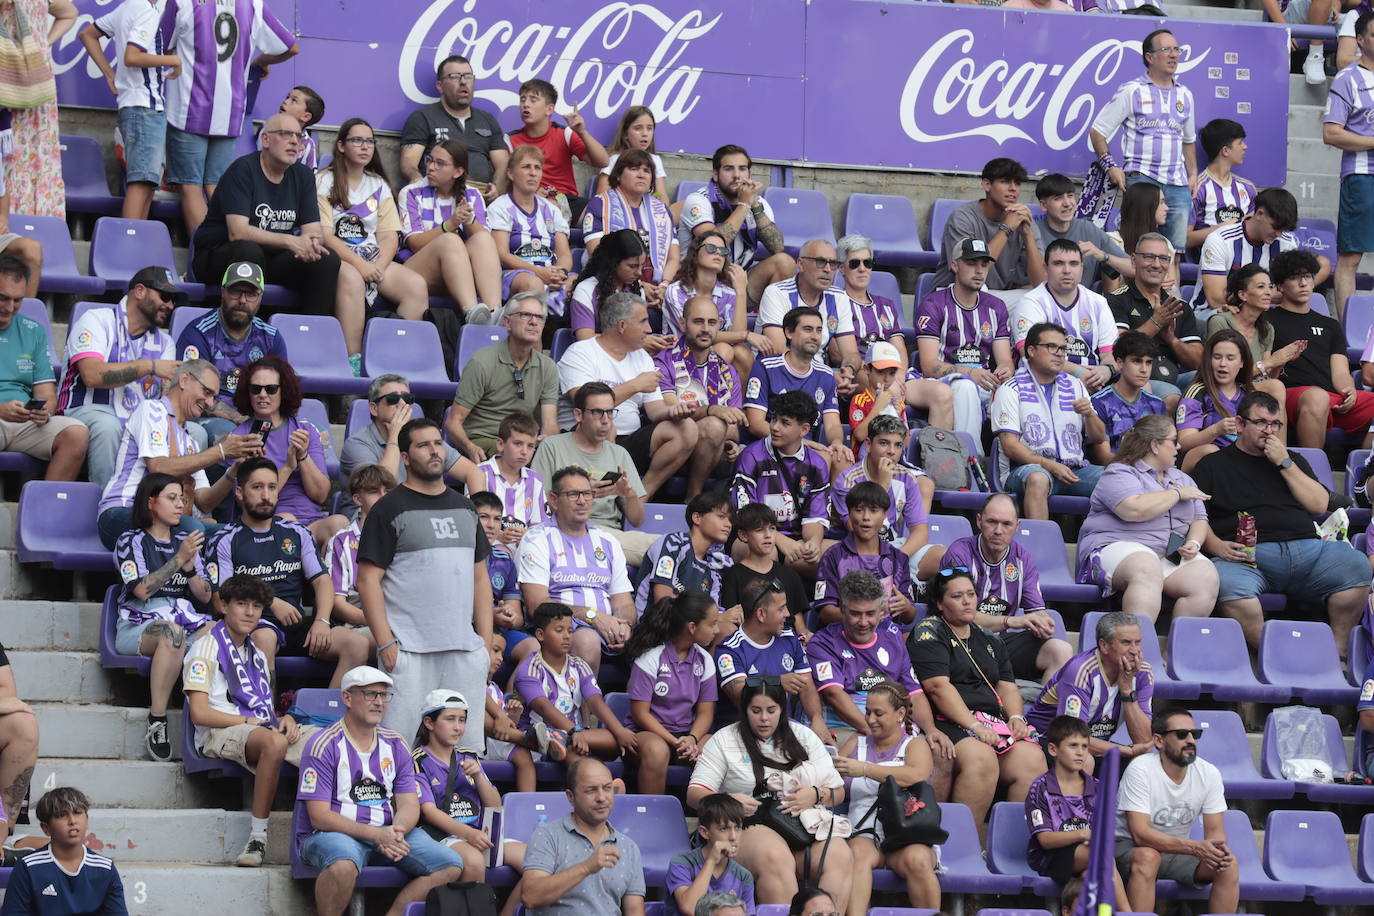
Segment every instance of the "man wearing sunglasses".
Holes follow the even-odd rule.
[[[835,376],[839,397],[851,395],[861,360],[854,334],[853,311],[843,287],[834,287],[835,273],[841,265],[834,244],[821,239],[811,239],[802,246],[798,260],[798,270],[795,276],[770,285],[764,290],[759,309],[758,325],[780,354],[787,350],[787,340],[783,326],[785,316],[793,309],[804,306],[816,308],[822,316],[821,346],[813,358],[819,364],[838,368]]]
[[[1218,607],[1239,622],[1252,649],[1258,647],[1264,622],[1259,596],[1263,593],[1282,593],[1310,604],[1322,602],[1338,646],[1347,647],[1351,629],[1358,621],[1369,595],[1370,569],[1367,560],[1346,541],[1324,541],[1314,533],[1312,516],[1327,513],[1330,493],[1318,480],[1303,455],[1288,452],[1281,431],[1281,405],[1268,393],[1256,390],[1245,395],[1237,407],[1238,434],[1233,444],[1198,461],[1192,475],[1198,487],[1213,497],[1205,504],[1210,526],[1202,549],[1213,557],[1219,578]],[[1248,512],[1254,519],[1257,545],[1247,548],[1238,542],[1238,512]]]
[[[1208,912],[1233,912],[1239,902],[1239,868],[1228,847],[1224,819],[1227,808],[1221,774],[1214,764],[1198,758],[1198,742],[1204,734],[1188,711],[1173,706],[1156,711],[1151,721],[1152,742],[1158,753],[1145,754],[1132,761],[1121,776],[1118,797],[1115,856],[1120,873],[1127,880],[1127,894],[1133,908],[1147,913],[1155,909],[1157,879],[1170,879],[1190,888],[1210,884]],[[1200,815],[1203,822],[1204,840],[1190,839],[1191,829]]]

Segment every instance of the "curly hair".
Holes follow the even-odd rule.
[[[234,405],[238,412],[249,417],[253,416],[250,391],[250,384],[255,372],[261,369],[269,369],[278,373],[279,377],[282,418],[287,419],[295,417],[299,411],[303,398],[303,394],[299,378],[290,364],[285,360],[277,356],[266,356],[258,359],[242,369],[239,376],[239,382],[234,394]]]

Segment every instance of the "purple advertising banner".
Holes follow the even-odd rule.
[[[724,142],[743,144],[756,158],[939,171],[977,171],[988,158],[1016,157],[1031,171],[1053,170],[1082,175],[1091,158],[1086,131],[1119,84],[1143,72],[1138,43],[1158,22],[1140,18],[864,0],[759,0],[744,4],[712,0],[660,0],[648,4],[607,0],[268,0],[272,9],[299,36],[301,55],[274,69],[259,91],[254,117],[270,115],[293,84],[311,85],[326,99],[325,125],[363,116],[380,129],[398,130],[411,110],[437,99],[433,66],[450,52],[469,56],[477,76],[477,105],[493,112],[508,130],[519,127],[517,88],[526,78],[545,78],[560,90],[559,113],[577,107],[598,137],[608,142],[620,112],[629,105],[646,104],[657,113],[657,148],[707,154]],[[1195,93],[1198,126],[1215,117],[1230,117],[1246,125],[1251,141],[1244,174],[1261,185],[1283,183],[1286,177],[1287,35],[1280,26],[1177,20],[1171,23],[1185,52],[1179,78]],[[123,0],[77,0],[82,20],[54,49],[61,104],[113,108],[113,98],[75,36],[79,28]]]

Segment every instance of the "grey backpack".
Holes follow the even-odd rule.
[[[937,489],[944,490],[968,489],[969,453],[963,440],[952,431],[928,425],[918,434],[918,449],[922,468],[932,479]]]

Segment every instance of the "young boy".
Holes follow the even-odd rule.
[[[303,136],[297,161],[305,165],[313,171],[318,168],[318,146],[308,127],[317,124],[323,116],[325,108],[323,99],[318,93],[306,86],[295,86],[279,106],[279,112],[291,115],[301,123]],[[261,136],[258,143],[261,149]]]
[[[728,497],[721,489],[707,489],[690,500],[684,512],[688,530],[670,532],[654,543],[646,554],[643,567],[649,570],[636,591],[636,605],[642,611],[658,601],[690,589],[705,592],[720,605],[723,573],[733,562],[724,546],[731,535],[733,511]],[[718,634],[721,639],[733,632],[739,623],[737,619],[728,623],[728,629]]]
[[[491,549],[487,562],[487,569],[491,580],[493,597],[496,602],[494,621],[498,633],[504,637],[508,660],[518,665],[537,645],[524,630],[526,619],[520,593],[516,562],[510,551],[500,538],[503,521],[503,507],[501,501],[493,492],[473,492],[472,501]]]
[[[357,627],[366,626],[357,589],[357,552],[362,527],[371,508],[397,485],[392,473],[378,464],[357,466],[350,476],[348,483],[350,496],[360,509],[359,515],[354,521],[331,537],[325,547],[325,565],[334,587],[335,598],[332,619]]]
[[[741,803],[732,796],[722,792],[705,796],[698,806],[698,835],[702,843],[701,847],[672,857],[667,870],[665,908],[669,916],[694,913],[698,902],[708,893],[733,893],[745,903],[746,914],[755,909],[754,879],[752,874],[735,860],[746,817]]]
[[[495,494],[503,511],[496,538],[513,548],[517,546],[528,527],[549,521],[544,483],[541,476],[529,468],[538,440],[538,427],[530,414],[513,413],[502,420],[497,433],[497,450],[495,456],[476,466],[476,471],[469,474],[468,484],[470,494],[485,491]]]
[[[1091,400],[1094,409],[1106,427],[1108,439],[1094,446],[1096,460],[1106,465],[1119,445],[1121,438],[1139,418],[1148,414],[1171,414],[1179,397],[1173,396],[1169,399],[1176,403],[1172,405],[1150,392],[1151,373],[1158,348],[1153,338],[1139,331],[1125,331],[1118,337],[1112,353],[1119,373],[1117,381],[1092,395]]]
[[[37,802],[36,815],[43,831],[50,839],[49,845],[18,860],[10,877],[0,912],[6,916],[74,916],[99,913],[120,916],[127,913],[122,883],[113,861],[86,848],[90,800],[77,788],[59,787],[46,792]]]
[[[1199,248],[1209,234],[1221,225],[1237,222],[1253,210],[1257,190],[1254,184],[1233,173],[1233,169],[1243,164],[1247,149],[1245,129],[1235,120],[1220,118],[1209,121],[1199,130],[1198,138],[1209,163],[1200,176],[1194,198],[1190,229],[1187,234],[1187,247]]]
[[[884,584],[888,614],[905,623],[914,622],[916,612],[913,587],[907,555],[881,537],[891,503],[888,491],[870,480],[856,486],[846,496],[849,534],[825,552],[820,561],[810,623],[816,629],[841,619],[839,602],[839,584],[845,575],[860,569],[870,572]]]
[[[613,759],[624,749],[634,747],[634,735],[622,725],[606,704],[591,668],[583,659],[570,655],[573,630],[573,612],[566,604],[546,601],[534,610],[532,624],[540,649],[531,653],[515,674],[514,686],[525,706],[518,728],[527,733],[532,726],[542,723],[548,728],[549,755],[553,760],[561,756],[567,766],[584,756],[594,755],[604,759]],[[585,728],[583,705],[606,727]]]
[[[309,737],[319,729],[313,726],[298,726],[291,716],[276,717],[267,659],[250,637],[274,597],[271,586],[256,577],[240,574],[230,577],[219,589],[225,616],[192,644],[183,667],[183,687],[195,732],[194,743],[204,756],[234,762],[254,773],[251,834],[235,864],[244,867],[261,867],[265,855],[268,821],[283,761],[298,765]]]
[[[848,417],[855,449],[869,437],[869,424],[875,417],[887,415],[903,419],[905,410],[905,392],[900,355],[895,346],[885,341],[877,341],[868,347],[865,364],[859,378],[864,387],[852,397]]]
[[[484,726],[486,737],[485,760],[506,760],[514,766],[516,791],[531,792],[536,790],[536,775],[532,751],[538,749],[542,751],[548,747],[546,726],[536,722],[528,732],[522,733],[516,727],[515,722],[521,714],[511,708],[522,709],[518,699],[512,697],[509,701],[494,677],[504,662],[506,640],[499,630],[493,634],[488,681],[484,706]]]
[[[777,518],[772,509],[761,503],[750,503],[737,509],[734,515],[734,531],[737,539],[734,564],[724,569],[718,606],[728,611],[742,606],[743,595],[750,583],[761,580],[776,581],[786,596],[786,605],[795,619],[791,623],[794,627],[803,620],[805,611],[810,605],[808,594],[798,573],[780,561],[776,546],[778,527]],[[797,632],[809,634],[809,630],[802,629]]]
[[[609,157],[604,147],[588,130],[584,120],[575,107],[567,117],[567,127],[552,122],[559,94],[552,83],[536,78],[525,81],[519,88],[520,117],[524,126],[508,135],[507,144],[512,151],[518,146],[531,145],[539,147],[544,157],[542,194],[558,203],[569,221],[576,224],[587,201],[579,193],[572,167],[572,158],[576,156],[599,170],[609,165]],[[499,191],[507,191],[505,174],[498,176]]]
[[[909,433],[905,421],[895,416],[871,417],[868,437],[869,447],[862,459],[840,473],[831,486],[831,509],[836,523],[832,527],[832,537],[842,537],[849,517],[845,499],[853,488],[866,481],[872,481],[887,489],[892,507],[882,531],[883,538],[911,558],[913,566],[919,566],[926,554],[933,554],[927,565],[938,562],[944,550],[937,546],[928,546],[928,518],[933,500],[934,484],[928,475],[900,462]]]
[[[1033,781],[1024,802],[1025,812],[1031,833],[1027,854],[1028,862],[1036,872],[1064,885],[1087,868],[1091,839],[1091,821],[1096,802],[1096,780],[1091,774],[1090,729],[1084,720],[1068,715],[1056,717],[1049,723],[1046,734],[1047,750],[1053,760],[1053,767]],[[1130,910],[1123,883],[1113,865],[1118,910]]]
[[[108,86],[117,99],[119,135],[122,140],[126,170],[126,191],[121,216],[126,219],[147,219],[153,194],[162,180],[165,161],[166,120],[163,93],[165,80],[179,78],[182,60],[175,54],[163,53],[162,37],[158,28],[163,4],[155,0],[126,0],[83,28],[78,35],[89,56],[104,75]],[[100,46],[101,37],[109,38],[115,50],[115,64],[112,68]]]

